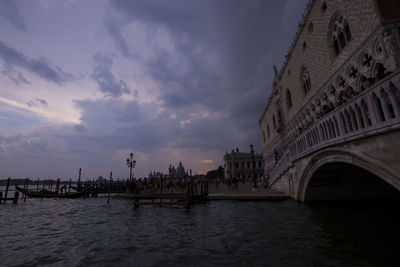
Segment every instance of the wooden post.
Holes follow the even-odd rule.
[[[23,189],[25,190],[26,188],[26,178],[24,181]],[[23,192],[21,195],[21,200],[24,196]]]
[[[13,203],[16,204],[18,203],[19,193],[17,190],[14,195]]]
[[[70,193],[71,185],[71,181],[72,179],[70,177],[69,186],[68,193]]]
[[[61,178],[59,178],[57,179],[56,188],[56,192],[59,193],[60,186],[61,180]]]
[[[46,180],[44,178],[43,182],[43,186],[42,190],[44,191],[45,189],[45,182]]]
[[[29,184],[29,178],[27,178],[26,181],[26,190],[28,190]],[[27,197],[25,193],[24,195],[24,203],[26,201],[26,197]],[[16,203],[18,202],[13,202]]]
[[[39,190],[39,179],[38,177],[37,184],[37,193]]]
[[[0,205],[2,202],[3,196],[3,192],[0,192]]]
[[[82,169],[80,167],[79,172],[78,184],[77,185],[78,191],[81,191],[81,173]]]
[[[111,191],[112,176],[112,170],[110,173],[110,177],[109,188],[108,195],[107,204],[109,204]]]
[[[160,184],[160,192],[163,193],[163,174],[161,171]]]
[[[6,203],[8,193],[10,181],[10,177],[8,177],[6,188],[5,196],[4,199],[4,203]]]

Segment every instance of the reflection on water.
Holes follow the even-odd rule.
[[[131,201],[114,199],[107,206],[105,198],[46,200],[28,199],[25,203],[0,205],[0,265],[13,266],[32,265],[87,266],[228,266],[393,266],[400,247],[398,242],[400,235],[400,217],[396,211],[397,204],[380,203],[374,206],[370,203],[336,204],[301,204],[291,200],[280,202],[237,202],[229,201],[211,202],[197,205],[190,209],[179,207],[141,207],[134,209]]]

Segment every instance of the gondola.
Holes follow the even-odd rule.
[[[84,192],[69,192],[63,193],[53,192],[46,190],[37,191],[33,191],[26,189],[24,189],[16,185],[16,190],[30,197],[37,198],[78,198],[83,196]]]

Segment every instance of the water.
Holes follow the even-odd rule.
[[[0,205],[0,266],[206,266],[395,266],[400,246],[398,241],[400,236],[400,218],[396,205],[387,207],[387,203],[374,206],[362,202],[350,205],[326,204],[322,205],[298,203],[292,200],[277,202],[250,202],[218,201],[199,204],[190,209],[179,207],[158,207],[144,206],[134,209],[131,200],[113,199],[108,206],[105,198],[90,198],[86,199],[29,199],[24,203]]]

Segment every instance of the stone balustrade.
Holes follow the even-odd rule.
[[[268,175],[272,178],[272,185],[285,172],[293,165],[293,162],[318,150],[328,147],[374,135],[380,134],[398,129],[400,129],[400,70],[389,75],[377,82],[372,86],[359,93],[350,100],[329,112],[310,125],[300,134],[281,148],[278,159],[273,167],[269,171]]]

